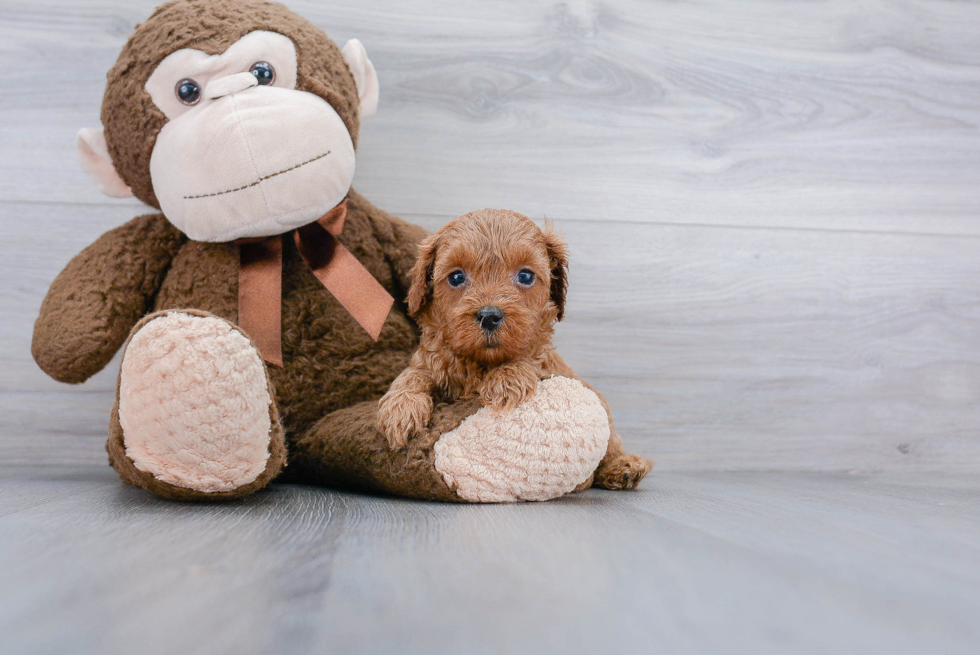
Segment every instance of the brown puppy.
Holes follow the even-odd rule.
[[[425,428],[431,416],[434,395],[448,401],[479,395],[483,404],[498,410],[512,409],[533,395],[539,380],[554,375],[576,377],[552,346],[553,325],[563,317],[567,282],[567,252],[559,236],[549,228],[543,231],[526,217],[513,211],[486,209],[458,217],[421,243],[417,262],[410,273],[412,283],[407,297],[409,313],[421,326],[420,345],[407,368],[397,378],[379,404],[378,427],[394,449],[404,447],[410,437]],[[618,489],[635,487],[653,464],[637,455],[626,455],[610,416],[611,433],[607,452],[595,474],[594,485]],[[608,414],[608,404],[599,396]]]

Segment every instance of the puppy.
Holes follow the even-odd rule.
[[[393,448],[405,447],[409,438],[428,426],[435,396],[448,401],[478,396],[483,404],[497,410],[510,410],[534,395],[539,380],[554,375],[576,377],[552,346],[553,325],[563,317],[567,283],[567,251],[559,236],[549,228],[543,231],[528,218],[512,211],[487,209],[457,217],[421,243],[418,260],[411,272],[411,285],[408,295],[409,314],[418,321],[421,331],[420,345],[407,369],[397,377],[379,404],[378,427]],[[635,487],[653,464],[646,459],[626,454],[610,418],[611,435],[607,452],[595,474],[594,485],[618,489]],[[608,404],[599,396],[608,414]]]

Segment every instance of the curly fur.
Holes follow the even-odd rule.
[[[563,317],[567,287],[568,249],[551,227],[542,230],[528,218],[513,211],[486,209],[460,216],[421,243],[417,262],[411,272],[412,284],[408,294],[409,310],[421,327],[421,340],[408,368],[400,374],[379,404],[378,426],[393,448],[401,448],[428,424],[435,398],[448,401],[476,397],[492,409],[510,411],[533,396],[540,380],[553,375],[576,377],[551,345],[555,322]],[[596,484],[613,488],[633,488],[651,468],[652,463],[624,452],[609,415],[610,438],[607,452],[596,474]],[[504,314],[499,326],[491,332],[482,327],[478,312],[492,305]],[[448,283],[449,275],[462,271],[467,281],[456,289]],[[517,279],[519,271],[532,271],[535,283],[524,286]],[[630,473],[625,481],[620,474],[625,467]],[[620,476],[614,481],[606,474],[614,472]],[[608,415],[608,404],[599,396]]]

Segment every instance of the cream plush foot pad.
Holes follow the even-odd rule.
[[[124,353],[120,376],[119,418],[126,452],[137,468],[166,483],[205,492],[231,491],[255,480],[264,471],[269,457],[271,400],[263,362],[247,338],[223,319],[172,312],[147,322],[131,339]]]
[[[610,433],[607,416],[597,396],[578,381],[570,378],[554,377],[540,382],[534,396],[510,413],[498,413],[484,407],[452,431],[443,434],[435,446],[435,466],[450,487],[455,489],[460,497],[470,502],[504,502],[548,500],[570,492],[592,474],[605,453]]]

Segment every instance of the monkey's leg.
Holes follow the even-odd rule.
[[[391,448],[387,439],[377,428],[378,401],[367,401],[330,413],[299,437],[291,439],[289,465],[278,481],[346,487],[385,492],[406,497],[454,502],[464,502],[448,484],[435,466],[434,445],[444,431],[449,432],[481,407],[477,401],[462,402],[451,405],[436,405],[427,428],[410,439],[405,448]]]
[[[147,316],[134,327],[125,346],[117,386],[117,400],[112,411],[107,448],[111,465],[118,471],[123,481],[163,497],[185,500],[206,500],[238,498],[264,487],[280,472],[285,460],[284,438],[266,369],[255,347],[236,326],[215,316],[195,310],[157,312]]]
[[[558,377],[542,381],[534,396],[510,412],[496,412],[474,400],[436,405],[427,428],[409,440],[407,448],[392,449],[376,427],[377,402],[367,402],[333,412],[291,443],[289,466],[282,479],[314,484],[352,486],[416,498],[458,502],[507,502],[551,499],[581,488],[590,478],[606,450],[609,434],[607,417],[597,396],[576,380]]]

